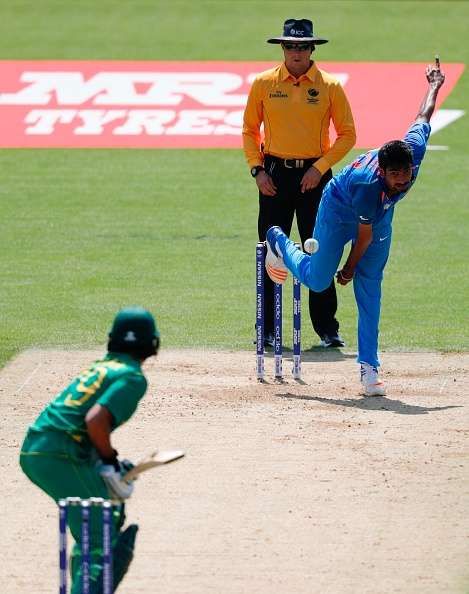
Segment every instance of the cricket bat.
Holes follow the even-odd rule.
[[[181,450],[168,450],[164,451],[154,451],[148,456],[139,461],[139,462],[121,478],[126,481],[130,481],[134,480],[142,473],[155,467],[167,464],[182,458],[185,454],[185,452]]]

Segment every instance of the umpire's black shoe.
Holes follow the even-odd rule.
[[[266,332],[264,335],[264,347],[269,347],[273,348],[275,346],[275,342],[274,335],[272,332]],[[257,343],[257,339],[253,340],[253,344]]]
[[[266,332],[264,338],[264,347],[269,347],[273,348],[275,344],[275,340],[274,335],[272,332]]]
[[[321,341],[320,346],[324,348],[337,348],[344,347],[345,343],[338,333],[329,335],[325,334],[321,337]]]

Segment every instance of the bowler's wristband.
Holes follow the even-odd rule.
[[[349,277],[344,274],[343,269],[342,269],[339,273],[342,279],[346,281],[351,281],[353,279],[354,275],[353,270],[352,272],[350,277],[349,275]]]

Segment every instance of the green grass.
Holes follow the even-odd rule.
[[[0,365],[26,346],[88,347],[103,343],[113,315],[120,306],[133,303],[145,305],[156,312],[165,346],[251,348],[254,312],[254,248],[257,226],[257,197],[240,150],[3,150],[0,154],[1,181],[0,188],[1,218]],[[462,2],[289,2],[209,2],[64,2],[46,1],[3,3],[0,9],[0,59],[63,59],[278,60],[279,50],[265,43],[266,38],[280,32],[283,19],[292,16],[312,16],[318,33],[333,41],[316,52],[318,61],[341,60],[424,61],[438,51],[443,61],[468,62],[469,48],[464,43],[469,4]],[[385,276],[381,338],[382,349],[421,349],[468,350],[467,313],[468,278],[466,260],[469,244],[465,228],[469,219],[466,178],[469,126],[466,117],[437,134],[432,142],[450,146],[449,152],[428,152],[415,189],[396,211],[392,252]],[[350,347],[355,347],[356,312],[352,293],[349,287],[340,289],[340,319]],[[469,81],[466,73],[444,106],[467,109]],[[307,323],[303,323],[305,346],[316,342]],[[390,93],[406,93],[395,82]]]
[[[468,10],[467,2],[453,1],[403,1],[367,0],[322,1],[244,0],[201,0],[194,2],[187,0],[134,0],[126,3],[118,0],[79,0],[65,2],[61,0],[16,0],[12,2],[3,1],[0,6],[0,46],[2,58],[21,59],[93,59],[226,60],[274,60],[275,50],[264,40],[281,32],[284,18],[308,17],[313,20],[316,34],[331,40],[329,44],[320,49],[320,59],[404,61],[426,60],[439,50],[443,60],[458,61],[466,50],[465,45]]]

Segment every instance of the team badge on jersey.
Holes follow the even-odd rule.
[[[307,92],[309,96],[307,99],[307,102],[313,104],[318,103],[319,99],[317,99],[318,94],[319,96],[319,91],[313,88],[309,88]]]

